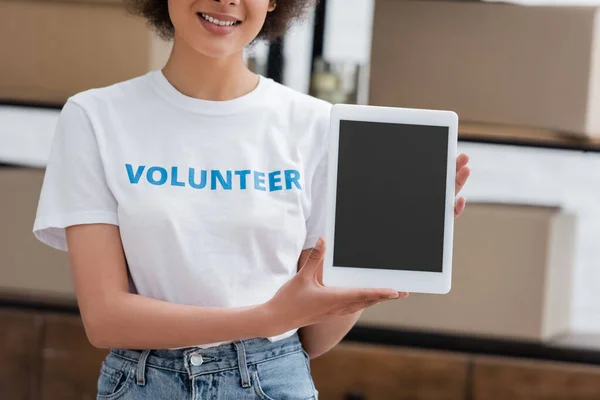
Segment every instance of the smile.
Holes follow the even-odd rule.
[[[199,13],[200,16],[206,21],[218,26],[234,26],[238,25],[242,22],[241,21],[235,20],[231,20],[227,21],[219,20],[208,15],[203,13]]]

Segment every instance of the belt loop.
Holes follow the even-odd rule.
[[[146,362],[151,350],[147,349],[141,353],[136,370],[136,381],[137,385],[144,386],[146,383],[145,376]]]
[[[247,388],[251,386],[249,372],[247,367],[245,347],[241,341],[233,341],[236,348],[238,359],[238,365],[241,377],[241,381],[242,387]]]

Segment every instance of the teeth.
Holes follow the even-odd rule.
[[[223,26],[232,26],[236,24],[236,21],[221,21],[217,19],[212,17],[205,14],[201,14],[202,17],[206,20],[216,25]]]

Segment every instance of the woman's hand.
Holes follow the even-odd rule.
[[[455,194],[457,197],[468,179],[470,173],[470,169],[468,165],[469,157],[464,153],[457,156],[456,167]],[[454,211],[454,215],[455,219],[459,217],[465,209],[466,201],[465,197],[461,197],[456,200]]]
[[[351,289],[326,287],[321,284],[319,278],[322,274],[325,245],[324,239],[320,238],[318,243],[311,251],[305,263],[301,267],[296,275],[279,289],[272,299],[264,305],[268,313],[276,323],[277,334],[293,329],[324,322],[332,317],[352,314],[378,303],[404,296],[404,294],[392,289]]]

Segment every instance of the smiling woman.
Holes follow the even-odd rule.
[[[253,73],[244,63],[244,50],[252,41],[276,38],[315,1],[309,0],[126,0],[132,12],[143,16],[163,38],[174,42],[165,67],[106,87],[92,89],[73,95],[61,110],[46,170],[33,231],[42,242],[68,252],[78,304],[89,341],[96,347],[112,349],[99,370],[98,399],[127,400],[174,398],[199,399],[316,399],[317,394],[310,375],[309,359],[329,351],[347,333],[365,307],[400,297],[394,289],[340,289],[324,287],[320,279],[324,254],[325,204],[327,189],[328,135],[331,105]]]

